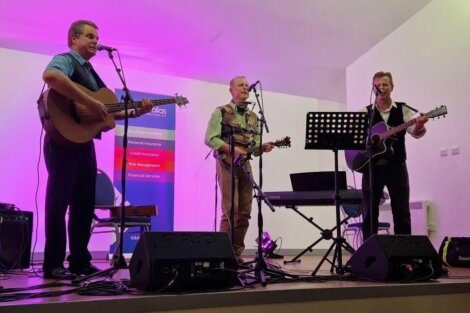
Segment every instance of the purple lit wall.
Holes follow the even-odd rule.
[[[174,223],[174,230],[193,230],[206,231],[213,230],[214,218],[214,198],[215,166],[213,158],[204,159],[209,150],[204,144],[204,135],[208,120],[215,107],[227,103],[230,99],[228,86],[128,69],[126,73],[129,88],[142,92],[172,95],[177,92],[188,98],[190,102],[185,108],[176,108],[175,168]],[[45,65],[49,62],[51,56],[28,53],[0,48],[0,67],[4,76],[12,78],[0,85],[0,101],[4,104],[0,116],[0,202],[11,202],[24,210],[35,211],[36,167],[39,150],[39,135],[41,130],[35,103],[42,86],[41,76]],[[304,130],[303,123],[286,123],[286,121],[304,121],[305,112],[326,106],[335,110],[343,108],[340,104],[293,96],[265,92],[266,116],[270,123],[271,132],[265,139],[278,139],[290,134],[292,141],[292,148],[284,150],[278,149],[265,159],[264,185],[266,190],[288,190],[290,186],[288,176],[290,172],[313,170],[320,170],[332,167],[332,159],[328,153],[318,153],[314,155],[303,150]],[[265,212],[265,224],[272,236],[276,237],[282,234],[284,247],[296,247],[300,248],[308,243],[309,238],[300,238],[297,234],[300,229],[308,233],[310,229],[285,210],[279,210],[275,213]],[[95,142],[99,167],[108,173],[113,173],[114,155],[114,130],[103,134],[102,140]],[[43,251],[43,210],[45,185],[47,176],[42,160],[39,167],[40,179],[38,195],[39,222],[37,251]],[[96,69],[111,89],[121,87],[113,68],[109,64],[109,60],[104,59],[94,63]],[[89,249],[96,251],[106,251],[111,238],[102,235],[94,235]],[[247,239],[248,247],[255,246],[254,239],[256,235],[256,213],[254,212]],[[318,218],[328,224],[335,218],[329,214],[332,210],[324,209],[327,214]],[[292,107],[285,111],[286,102]],[[253,173],[257,175],[256,165]]]

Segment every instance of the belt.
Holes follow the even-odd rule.
[[[380,158],[382,159],[378,159],[375,164],[377,166],[386,166],[390,164],[389,160],[388,160],[384,158]]]
[[[380,158],[382,159],[378,159],[375,163],[375,166],[384,167],[382,166],[397,165],[406,165],[406,161],[398,162],[392,162],[389,160],[384,158]]]

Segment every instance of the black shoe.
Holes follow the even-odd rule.
[[[48,279],[63,280],[72,280],[76,278],[76,275],[66,269],[62,266],[54,269],[50,271],[44,271],[44,278]]]
[[[78,276],[80,275],[84,275],[87,276],[95,273],[101,271],[98,268],[90,263],[90,264],[87,265],[83,267],[77,268],[70,266],[69,265],[69,270],[74,274]]]

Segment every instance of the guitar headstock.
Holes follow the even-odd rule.
[[[289,136],[287,136],[283,138],[274,142],[274,146],[281,148],[282,147],[290,147],[291,145],[291,141]]]
[[[437,109],[432,110],[425,114],[428,118],[433,118],[437,117],[444,116],[447,114],[447,109],[445,105],[440,105],[442,106],[435,108]]]
[[[175,104],[176,104],[181,107],[182,106],[184,106],[189,103],[189,102],[186,97],[180,96],[177,94],[175,94],[175,96],[174,100]]]

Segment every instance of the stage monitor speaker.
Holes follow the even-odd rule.
[[[442,274],[442,264],[436,251],[427,236],[399,235],[373,235],[355,252],[347,263],[347,267],[359,277],[376,280],[393,281],[409,281],[433,279],[439,278]]]
[[[139,239],[131,259],[129,267],[131,283],[133,287],[143,291],[170,290],[174,291],[220,289],[233,286],[237,276],[237,264],[228,234],[224,232],[144,232]]]
[[[30,267],[30,262],[32,231],[33,213],[28,211],[0,210],[0,271],[8,271],[14,269],[25,269]]]

